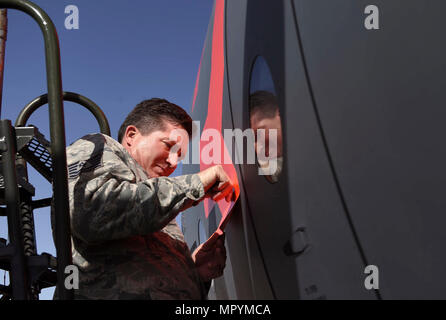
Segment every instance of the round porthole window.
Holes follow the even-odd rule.
[[[275,89],[270,70],[264,58],[259,55],[255,61],[251,72],[249,96],[249,114],[250,128],[254,130],[255,144],[255,149],[259,175],[264,175],[269,182],[275,183],[279,180],[283,165],[282,144],[282,130],[280,113]]]

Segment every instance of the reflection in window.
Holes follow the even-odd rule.
[[[254,130],[255,140],[255,147],[259,169],[259,174],[264,175],[272,183],[278,182],[283,165],[282,144],[282,136],[281,119],[275,90],[270,71],[266,62],[260,55],[255,62],[252,71],[250,83],[249,111],[250,119],[250,127]]]

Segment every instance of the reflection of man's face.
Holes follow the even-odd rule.
[[[255,131],[256,143],[255,147],[258,154],[263,154],[268,157],[272,154],[276,153],[278,157],[282,157],[282,139],[281,120],[280,115],[278,110],[274,117],[266,117],[260,112],[256,112],[252,115],[250,120],[251,124],[251,128]],[[276,149],[275,151],[272,143],[270,147],[269,137],[270,139],[270,134],[269,130],[275,129],[277,133],[277,142]],[[260,145],[262,139],[258,139],[263,130],[258,129],[264,129],[265,136],[264,140],[266,145]],[[264,151],[260,150],[263,148],[265,149]]]

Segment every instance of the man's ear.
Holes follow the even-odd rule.
[[[126,146],[132,146],[135,138],[138,135],[139,131],[134,125],[130,125],[126,128],[123,139],[123,144]]]

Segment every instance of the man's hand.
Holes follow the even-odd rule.
[[[210,197],[213,201],[218,201],[224,198],[229,202],[235,197],[234,187],[233,183],[229,177],[226,173],[221,165],[216,165],[209,168],[198,173],[199,176],[203,184],[206,195],[206,197]]]
[[[217,230],[207,241],[202,244],[196,249],[192,255],[192,259],[193,259],[198,270],[198,272],[203,282],[207,282],[215,278],[222,276],[226,261],[226,252],[224,244],[225,238],[225,234],[221,230]]]

